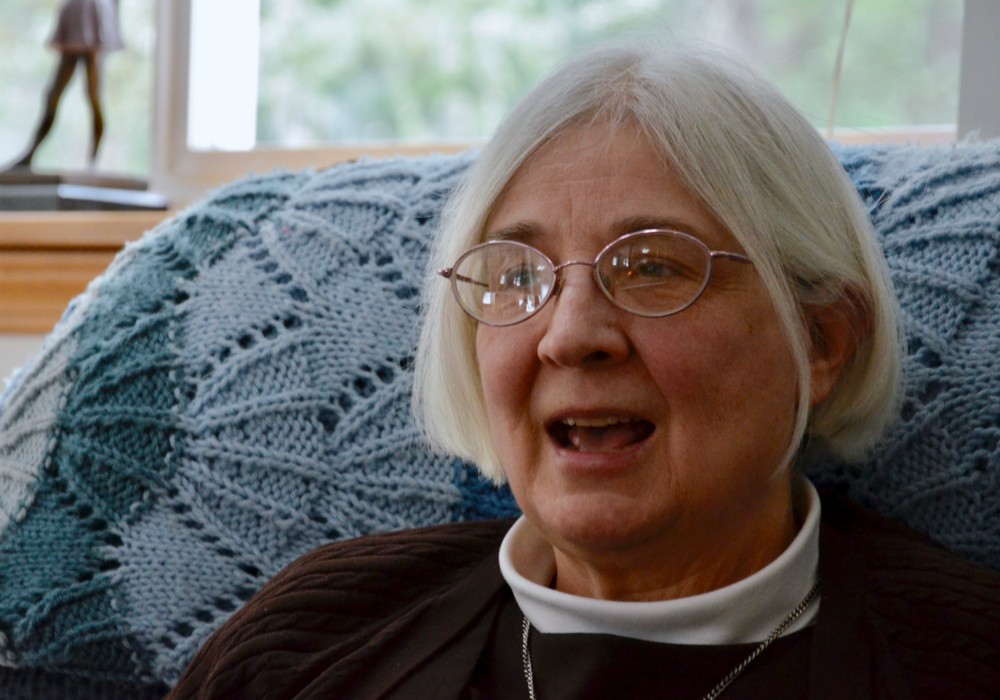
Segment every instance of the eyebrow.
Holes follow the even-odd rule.
[[[704,241],[707,237],[700,228],[680,220],[663,217],[639,216],[632,216],[619,220],[610,226],[614,239],[626,234],[638,231],[652,229],[664,229],[684,232]],[[545,235],[539,227],[529,222],[518,222],[512,225],[487,233],[483,240],[496,241],[515,241],[531,245]]]
[[[484,240],[493,241],[515,241],[530,244],[532,240],[536,239],[542,236],[542,232],[534,225],[527,222],[519,222],[517,223],[489,233],[484,238]]]
[[[652,229],[665,229],[683,232],[700,239],[706,239],[705,232],[692,224],[676,219],[661,217],[628,217],[617,222],[613,226],[616,237],[637,231]]]

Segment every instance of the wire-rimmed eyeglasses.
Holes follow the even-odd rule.
[[[505,240],[490,241],[473,247],[460,256],[452,267],[441,270],[437,273],[450,280],[452,291],[461,308],[477,322],[491,326],[508,326],[523,322],[538,312],[559,291],[558,272],[572,265],[585,265],[592,268],[594,280],[606,297],[616,306],[630,313],[645,317],[661,317],[679,313],[694,303],[708,286],[715,258],[723,258],[742,263],[753,264],[746,256],[731,252],[710,250],[703,242],[686,233],[665,229],[647,229],[623,235],[604,247],[592,262],[571,260],[556,265],[542,252],[524,243]]]

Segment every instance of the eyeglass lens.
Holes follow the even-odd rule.
[[[666,233],[642,235],[626,239],[604,252],[598,260],[596,269],[602,286],[609,297],[621,308],[640,315],[659,316],[677,312],[692,303],[701,293],[706,283],[710,265],[709,251],[694,239]]]
[[[453,274],[453,284],[461,306],[476,319],[488,324],[503,325],[515,323],[532,315],[546,302],[554,286],[555,274],[551,262],[537,250],[526,245],[509,242],[494,242],[471,250],[457,262]]]
[[[594,263],[595,280],[607,297],[622,309],[642,316],[665,316],[680,311],[697,299],[706,285],[710,268],[709,250],[697,240],[685,235],[668,232],[654,232],[625,236],[606,248]],[[534,248],[517,242],[495,241],[473,248],[458,260],[452,274],[452,283],[461,306],[477,320],[490,325],[510,325],[529,318],[547,302],[556,285],[556,272],[550,260]]]

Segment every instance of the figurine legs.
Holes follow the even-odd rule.
[[[92,139],[89,160],[91,166],[95,164],[104,130],[104,119],[100,96],[101,80],[101,53],[90,53],[82,56],[85,63],[87,80],[87,93],[91,108],[92,116]]]
[[[91,166],[95,161],[104,131],[104,119],[100,96],[101,78],[101,57],[99,53],[60,53],[60,60],[46,95],[43,115],[37,127],[32,143],[24,155],[12,165],[12,168],[29,168],[37,150],[52,129],[62,96],[72,77],[77,64],[82,61],[86,67],[87,85],[87,93],[92,113],[92,140],[89,155]]]

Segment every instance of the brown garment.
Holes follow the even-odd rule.
[[[207,642],[170,697],[177,698],[469,698],[469,683],[484,685],[480,674],[499,625],[509,593],[498,569],[497,550],[510,522],[459,524],[347,541],[319,548],[285,569]],[[1000,574],[964,562],[903,527],[843,501],[824,497],[820,541],[820,574],[823,581],[822,603],[816,622],[801,639],[810,649],[789,662],[794,670],[807,662],[808,698],[962,698],[966,700],[1000,697]],[[782,683],[780,663],[769,682]],[[697,673],[711,665],[711,660],[699,659]],[[523,687],[516,687],[510,697],[526,697]],[[738,697],[738,680],[729,697]]]
[[[604,634],[544,634],[531,630],[530,649],[537,697],[547,700],[648,700],[662,697],[678,700],[701,698],[749,656],[758,644],[699,646],[658,643]],[[759,658],[755,659],[725,692],[724,700],[798,700],[807,697],[812,631],[810,627],[775,641]],[[467,687],[469,700],[504,700],[526,697],[527,689],[521,653],[522,614],[511,593],[505,596],[488,641]]]

